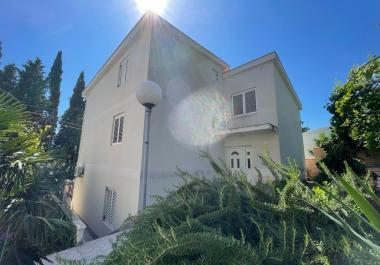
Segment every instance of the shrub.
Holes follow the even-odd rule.
[[[35,122],[22,104],[10,96],[0,91],[0,214],[0,265],[33,264],[40,263],[46,255],[73,245],[75,237],[75,228],[69,218],[65,216],[58,206],[52,200],[51,195],[55,190],[54,188],[56,184],[54,178],[50,173],[50,167],[53,158],[41,148],[41,133],[36,129]]]
[[[260,180],[255,186],[248,182],[245,175],[241,173],[233,173],[225,166],[221,166],[210,157],[208,157],[215,171],[215,178],[207,179],[180,171],[185,183],[164,197],[157,197],[156,203],[147,207],[143,213],[133,218],[134,227],[128,234],[121,236],[115,244],[112,252],[106,259],[104,264],[229,264],[372,264],[377,264],[380,260],[376,253],[361,244],[352,234],[347,232],[315,207],[316,206],[342,214],[349,214],[334,200],[317,188],[310,188],[300,180],[300,171],[294,162],[286,167],[275,163],[267,157],[263,160],[271,170],[275,178],[273,182],[264,183]],[[350,198],[344,197],[347,205],[351,205],[356,210]],[[361,224],[355,223],[353,218],[352,222],[365,230]],[[336,193],[340,191],[328,188]]]

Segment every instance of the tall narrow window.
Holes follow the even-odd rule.
[[[104,202],[103,215],[103,221],[110,225],[114,224],[113,223],[116,209],[116,197],[117,195],[115,190],[108,187],[106,187],[105,190]]]
[[[245,105],[246,113],[251,113],[256,111],[256,97],[255,92],[253,89],[252,91],[246,92],[245,95]]]
[[[118,79],[118,83],[117,86],[119,87],[121,85],[122,77],[123,68],[121,64],[119,67]]]
[[[231,169],[241,168],[240,167],[240,157],[238,152],[234,151],[231,154]]]
[[[112,144],[115,144],[122,143],[123,139],[124,120],[124,115],[119,115],[115,117],[114,118],[113,127],[112,140]]]
[[[219,72],[215,69],[213,67],[212,71],[214,72],[215,76],[215,80],[218,81],[219,79]]]
[[[118,87],[122,85],[124,82],[125,84],[127,80],[128,68],[128,62],[127,58],[121,62],[119,66],[118,81]]]
[[[238,94],[238,95],[233,96],[233,115],[239,115],[243,114],[243,98],[242,94]]]
[[[128,81],[127,80],[127,76],[128,70],[127,72],[128,68],[128,60],[125,60],[124,67],[125,68],[124,75],[124,82]]]

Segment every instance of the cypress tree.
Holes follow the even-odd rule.
[[[51,143],[52,139],[54,138],[55,132],[57,125],[58,109],[60,97],[60,88],[62,77],[62,51],[59,51],[55,59],[47,78],[48,87],[49,91],[48,116],[48,120],[51,127],[47,133],[50,137],[49,142]]]
[[[4,66],[3,70],[0,70],[0,88],[3,90],[12,94],[14,93],[17,86],[17,83],[18,79],[17,74],[18,70],[15,64],[8,64]]]
[[[15,91],[14,95],[30,109],[36,112],[43,113],[42,109],[45,107],[46,100],[45,96],[46,90],[46,81],[44,77],[44,74],[42,62],[38,57],[34,61],[28,60],[23,69],[19,71],[19,81]]]
[[[4,66],[4,67],[0,72],[0,89],[10,93],[13,93],[17,85],[17,74],[18,70],[15,64],[8,64]],[[2,58],[2,43],[0,40],[0,59]],[[0,60],[0,65],[1,65],[1,61]]]
[[[71,97],[69,108],[65,112],[62,117],[60,123],[60,129],[57,135],[55,142],[55,147],[61,152],[67,155],[68,171],[68,176],[73,177],[76,162],[77,162],[80,141],[81,131],[81,127],[83,119],[85,104],[81,95],[85,88],[84,74],[85,73],[81,72],[78,78]]]
[[[2,43],[0,40],[0,59],[2,58]],[[1,61],[0,61],[0,65],[1,65]]]

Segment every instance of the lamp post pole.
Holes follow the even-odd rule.
[[[152,109],[155,106],[159,103],[162,97],[162,93],[161,89],[158,84],[151,81],[143,81],[136,92],[136,96],[138,100],[145,108],[144,130],[143,137],[143,149],[141,169],[140,182],[139,198],[138,209],[140,213],[143,211],[146,206],[147,196],[147,191],[148,169],[149,152],[150,134],[150,124]]]
[[[145,112],[144,133],[144,143],[143,148],[142,169],[141,178],[140,183],[141,181],[140,187],[141,197],[139,203],[139,212],[142,212],[146,205],[147,183],[148,168],[149,152],[150,130],[150,123],[152,108],[152,106],[145,106]]]

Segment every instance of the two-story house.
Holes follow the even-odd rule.
[[[289,157],[296,159],[302,169],[304,164],[303,144],[300,121],[301,103],[276,53],[271,53],[231,70],[229,65],[160,17],[148,12],[141,19],[110,57],[89,84],[83,93],[86,103],[78,163],[79,168],[84,168],[84,174],[77,174],[72,205],[74,210],[98,236],[103,236],[118,228],[129,214],[137,214],[139,197],[143,142],[144,118],[144,107],[137,101],[135,93],[138,86],[145,80],[151,80],[159,84],[163,91],[163,98],[160,104],[153,109],[151,124],[151,136],[148,179],[148,203],[152,202],[151,195],[162,195],[182,180],[176,174],[177,168],[209,176],[212,172],[208,162],[199,157],[200,150],[206,151],[215,157],[220,157],[234,170],[243,170],[253,182],[257,177],[255,166],[268,178],[271,174],[260,162],[258,155],[268,151],[274,160],[286,163]]]

